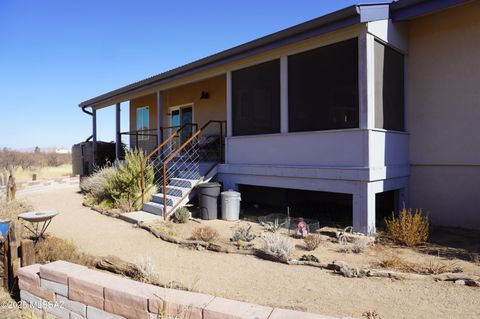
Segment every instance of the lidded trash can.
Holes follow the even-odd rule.
[[[222,220],[234,221],[239,219],[240,209],[241,193],[231,190],[229,190],[221,193],[222,207]]]
[[[201,213],[201,219],[208,220],[217,219],[218,212],[217,208],[218,196],[220,195],[221,185],[218,183],[208,182],[210,183],[203,183],[198,185],[199,206]]]

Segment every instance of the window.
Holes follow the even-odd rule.
[[[245,135],[280,133],[280,60],[275,60],[232,72],[232,130],[234,136]]]
[[[289,131],[294,132],[336,129],[355,128],[359,127],[358,77],[358,40],[355,38],[294,55],[288,57],[288,97]]]
[[[149,128],[149,107],[147,106],[145,107],[141,107],[137,108],[136,112],[137,126],[137,131],[148,130]],[[145,135],[139,134],[139,139],[148,139],[148,135]]]
[[[375,52],[375,127],[390,130],[404,131],[404,56],[395,50],[375,40],[374,54]]]

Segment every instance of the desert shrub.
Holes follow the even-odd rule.
[[[372,242],[366,237],[364,238],[359,238],[355,239],[352,243],[342,243],[341,246],[339,250],[340,252],[349,253],[354,253],[356,254],[361,253],[368,249],[369,245]]]
[[[108,181],[115,173],[115,167],[111,166],[105,166],[96,170],[91,176],[83,178],[80,184],[81,190],[91,195],[96,201],[98,203],[100,202],[108,196],[107,192],[106,187]]]
[[[244,242],[249,242],[255,239],[256,235],[251,231],[252,226],[248,225],[247,227],[243,226],[240,226],[234,229],[233,232],[231,240],[235,242],[241,241]]]
[[[31,205],[24,201],[18,200],[12,200],[14,201],[6,202],[0,202],[0,219],[16,219],[17,216],[22,213],[30,211],[33,209]]]
[[[292,255],[295,249],[295,245],[291,239],[285,236],[281,235],[277,233],[266,233],[264,237],[264,242],[263,251],[268,254],[272,255],[278,258],[286,259]]]
[[[51,236],[47,236],[46,238],[38,242],[35,246],[35,252],[36,262],[42,264],[52,262],[58,260],[62,260],[83,265],[90,266],[88,267],[95,265],[95,259],[91,256],[90,256],[78,251],[78,250],[72,241],[70,241],[55,237]]]
[[[267,222],[265,225],[266,230],[271,232],[274,233],[275,233],[282,229],[282,228],[285,224],[285,222],[281,223],[280,221],[279,223],[279,219],[275,219],[274,222]]]
[[[174,222],[181,223],[187,223],[190,218],[190,212],[186,207],[182,207],[175,210],[175,211],[172,217]]]
[[[40,152],[40,149],[36,152],[23,152],[11,150],[5,148],[0,151],[0,169],[6,169],[20,167],[23,169],[30,169],[35,167],[58,166],[71,163],[71,154],[59,154],[52,152]]]
[[[136,260],[135,264],[138,268],[140,270],[140,274],[138,279],[143,282],[154,284],[156,284],[160,282],[160,278],[158,270],[155,265],[153,261],[151,256],[143,256]]]
[[[321,238],[318,234],[309,234],[304,238],[304,242],[306,246],[307,250],[312,251],[316,249],[321,243],[322,239]]]
[[[137,149],[128,151],[125,155],[125,161],[118,165],[115,169],[115,173],[107,179],[105,187],[107,194],[116,202],[120,200],[125,200],[132,204],[132,208],[136,210],[141,209],[141,166],[145,156],[143,152]],[[145,188],[147,191],[145,195],[145,201],[149,201],[151,199],[151,195],[156,192],[156,188],[154,184],[154,167],[148,163],[145,168]]]
[[[196,228],[192,231],[191,238],[194,240],[198,240],[207,242],[211,242],[215,240],[219,236],[217,231],[211,227],[209,226],[205,226]]]
[[[423,216],[422,210],[417,210],[413,213],[412,209],[407,210],[404,208],[397,218],[393,213],[391,218],[385,218],[386,230],[386,235],[390,238],[406,246],[411,247],[424,242],[428,239],[429,233],[429,221],[427,216]]]

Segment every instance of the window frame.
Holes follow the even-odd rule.
[[[147,140],[149,139],[149,135],[144,135],[144,134],[149,132],[145,132],[143,131],[148,131],[150,128],[150,110],[149,106],[144,106],[140,107],[136,107],[136,133],[138,136],[138,140]],[[141,113],[141,122],[142,126],[143,127],[139,128],[139,113]],[[145,115],[146,113],[148,118],[147,120],[146,127],[145,124]]]

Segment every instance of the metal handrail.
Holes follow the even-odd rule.
[[[185,142],[172,153],[163,163],[163,211],[164,221],[167,217],[167,189],[166,191],[167,185],[167,164],[180,152],[205,130],[210,124],[215,123],[220,124],[220,128],[221,140],[223,137],[223,125],[227,121],[214,120],[210,120],[198,130]],[[219,158],[216,164],[222,161],[222,143],[220,143]],[[175,208],[187,195],[189,194],[184,194],[180,201],[172,207],[172,212]]]
[[[141,194],[142,204],[144,203],[145,185],[145,175],[144,173],[147,162],[151,157],[157,153],[166,145],[186,127],[189,126],[195,127],[199,126],[195,123],[186,123],[181,126],[171,135],[157,147],[150,153],[144,158],[141,164]]]

